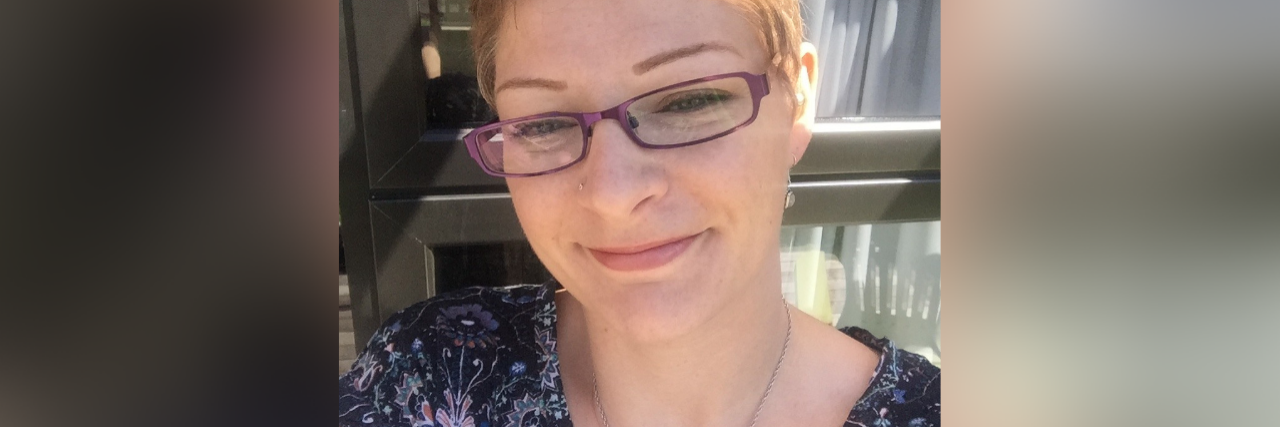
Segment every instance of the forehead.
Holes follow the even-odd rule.
[[[700,43],[717,43],[734,47],[742,56],[724,52],[713,52],[658,68],[684,70],[763,71],[765,55],[756,30],[733,6],[721,0],[519,0],[507,12],[499,34],[495,59],[495,79],[499,83],[512,78],[550,78],[568,82],[570,87],[616,79],[636,78],[633,68],[635,64],[659,53]]]

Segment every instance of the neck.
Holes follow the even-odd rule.
[[[682,334],[659,342],[643,341],[609,326],[611,320],[583,308],[574,301],[568,301],[567,311],[577,313],[585,322],[581,332],[589,346],[584,356],[590,359],[584,366],[591,371],[585,377],[596,377],[600,402],[612,426],[664,425],[669,426],[746,425],[751,421],[780,358],[789,321],[786,307],[775,287],[759,286],[760,291],[741,295],[719,312]]]

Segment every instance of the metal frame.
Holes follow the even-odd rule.
[[[342,136],[340,166],[340,194],[343,236],[357,343],[364,343],[386,316],[434,294],[432,248],[451,244],[507,242],[524,239],[503,180],[485,174],[471,159],[461,138],[471,129],[428,130],[425,115],[425,75],[415,41],[419,23],[416,2],[360,2],[341,0],[340,81],[340,132]],[[940,218],[940,119],[936,118],[820,119],[807,153],[791,174],[798,203],[784,214],[784,226],[934,220]]]
[[[378,326],[380,312],[374,282],[374,266],[368,201],[369,195],[363,116],[361,108],[361,92],[355,89],[359,86],[359,77],[352,42],[354,28],[351,18],[351,0],[340,0],[339,78],[339,129],[340,133],[339,186],[340,212],[342,224],[340,228],[346,257],[354,328],[358,342],[366,342],[370,332]]]

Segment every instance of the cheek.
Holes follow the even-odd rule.
[[[534,249],[546,246],[559,232],[563,215],[559,211],[566,203],[558,193],[550,191],[549,184],[525,179],[518,180],[508,180],[508,185],[519,222]]]
[[[788,170],[792,162],[788,146],[791,123],[785,116],[786,112],[779,110],[770,111],[762,108],[761,115],[748,132],[743,132],[742,139],[733,144],[739,148],[738,154],[734,156],[738,163],[731,169],[720,169],[724,186],[733,193],[738,209],[744,210],[738,214],[751,223],[750,227],[772,227],[780,225],[785,196]]]
[[[520,224],[531,247],[541,263],[551,274],[559,280],[571,283],[577,282],[573,273],[571,257],[572,247],[564,245],[565,240],[575,223],[570,219],[573,203],[572,194],[562,190],[558,185],[568,185],[548,179],[545,183],[535,177],[534,179],[508,180],[508,186]],[[576,183],[572,190],[576,191]]]
[[[699,155],[690,157],[687,170],[692,172],[682,179],[704,203],[714,205],[737,224],[750,223],[749,227],[778,222],[780,213],[772,211],[781,206],[786,183],[786,169],[790,161],[786,149],[787,131],[764,126],[757,128],[753,126],[750,130],[733,134],[716,144],[709,144],[704,148],[699,146]]]

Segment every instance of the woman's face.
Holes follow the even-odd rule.
[[[804,151],[810,136],[807,125],[796,120],[787,98],[792,92],[780,74],[770,72],[771,93],[763,98],[756,121],[734,133],[702,144],[663,150],[643,149],[632,142],[614,119],[596,123],[585,160],[550,175],[507,179],[521,224],[540,260],[589,313],[642,339],[657,340],[680,335],[752,294],[779,291],[778,237],[789,167]],[[734,7],[719,0],[533,0],[518,1],[502,26],[496,56],[496,108],[503,120],[552,111],[599,111],[646,92],[691,79],[742,71],[758,74],[768,71],[768,59],[755,29]],[[526,83],[501,88],[515,79]]]

